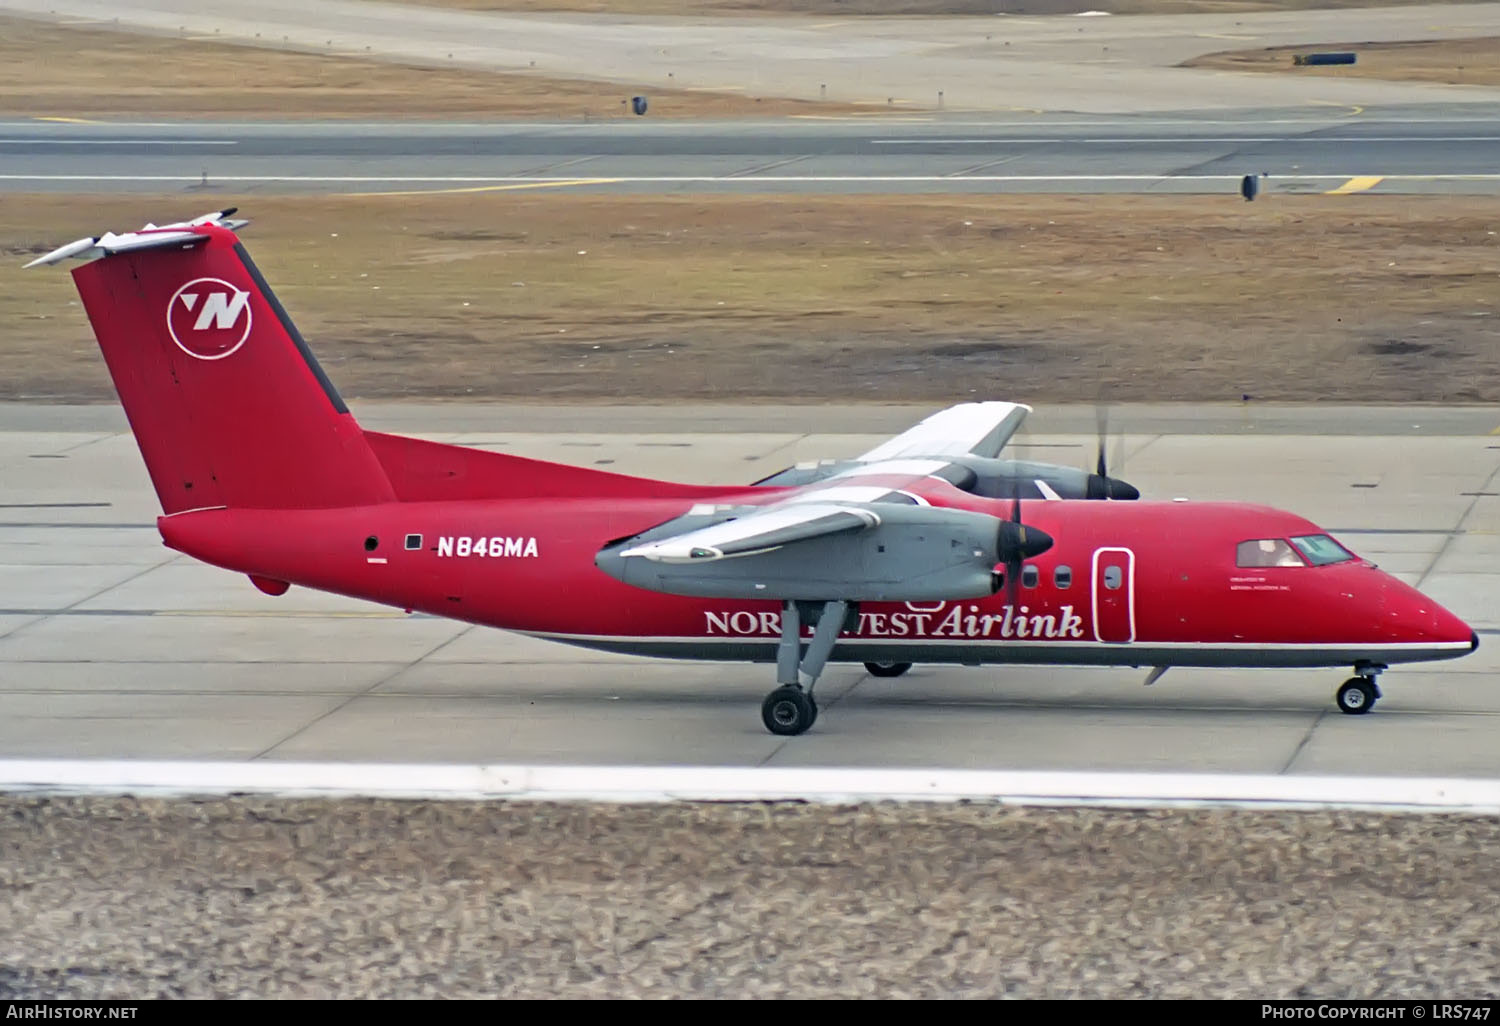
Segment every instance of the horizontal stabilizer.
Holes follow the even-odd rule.
[[[213,224],[233,231],[248,224],[248,220],[232,220],[228,218],[237,208],[229,208],[188,221],[159,226],[149,223],[139,231],[120,234],[107,232],[100,236],[76,240],[26,264],[25,268],[57,264],[71,258],[86,259],[149,249],[199,244],[206,240],[206,236],[191,229]]]

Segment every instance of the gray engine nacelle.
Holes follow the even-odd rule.
[[[797,542],[757,553],[684,563],[655,561],[641,556],[621,557],[618,552],[635,545],[734,519],[734,513],[683,516],[633,538],[614,543],[597,553],[596,566],[621,581],[648,590],[693,597],[822,601],[837,599],[853,601],[937,601],[988,597],[999,587],[995,567],[1002,559],[998,550],[1004,522],[985,514],[920,506],[880,504],[877,510],[882,522],[873,528]]]

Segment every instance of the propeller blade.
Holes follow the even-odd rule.
[[[1133,500],[1139,498],[1139,491],[1128,483],[1109,477],[1110,461],[1105,457],[1108,446],[1108,407],[1096,406],[1096,420],[1098,427],[1096,467],[1087,484],[1087,498],[1102,500]],[[1122,432],[1115,434],[1113,441],[1113,468],[1116,473],[1120,473],[1124,463],[1124,436]]]
[[[1016,547],[1013,536],[1018,533],[1024,534],[1024,527],[1021,523],[1021,509],[1019,483],[1012,493],[1011,515],[1009,520],[1000,524],[997,548],[1004,562],[1004,582],[1007,604],[1015,609],[1021,569],[1020,561],[1013,554]]]
[[[1108,435],[1108,408],[1102,405],[1096,405],[1096,473],[1101,479],[1108,476],[1108,466],[1106,460],[1106,443]]]
[[[1003,584],[1007,602],[1013,609],[1017,606],[1019,586],[1025,560],[1044,553],[1054,545],[1054,539],[1044,531],[1021,522],[1020,501],[1018,497],[1013,500],[1011,518],[1000,522],[998,527],[997,552],[1004,564],[1004,577]]]

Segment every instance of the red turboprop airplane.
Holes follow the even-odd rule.
[[[812,687],[829,661],[864,663],[873,675],[897,676],[915,663],[1152,666],[1149,683],[1170,667],[1354,667],[1335,699],[1344,713],[1367,713],[1379,696],[1375,677],[1390,664],[1458,657],[1477,648],[1478,636],[1453,613],[1357,556],[1303,517],[1260,506],[1222,503],[1055,500],[1024,502],[984,486],[985,474],[1027,408],[1000,402],[967,403],[941,412],[887,443],[797,485],[694,486],[645,479],[362,430],[238,240],[231,210],[178,224],[78,240],[27,265],[98,256],[72,273],[163,508],[158,527],[168,547],[249,577],[260,590],[279,596],[292,584],[592,648],[653,656],[775,663],[778,684],[762,705],[763,722],[775,734],[801,734],[817,719]],[[1103,477],[1087,487],[1094,498],[1133,497],[1134,489]]]

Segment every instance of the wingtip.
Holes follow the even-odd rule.
[[[91,249],[99,243],[101,237],[85,237],[58,248],[24,265],[23,269],[54,264],[70,257],[81,255]]]

